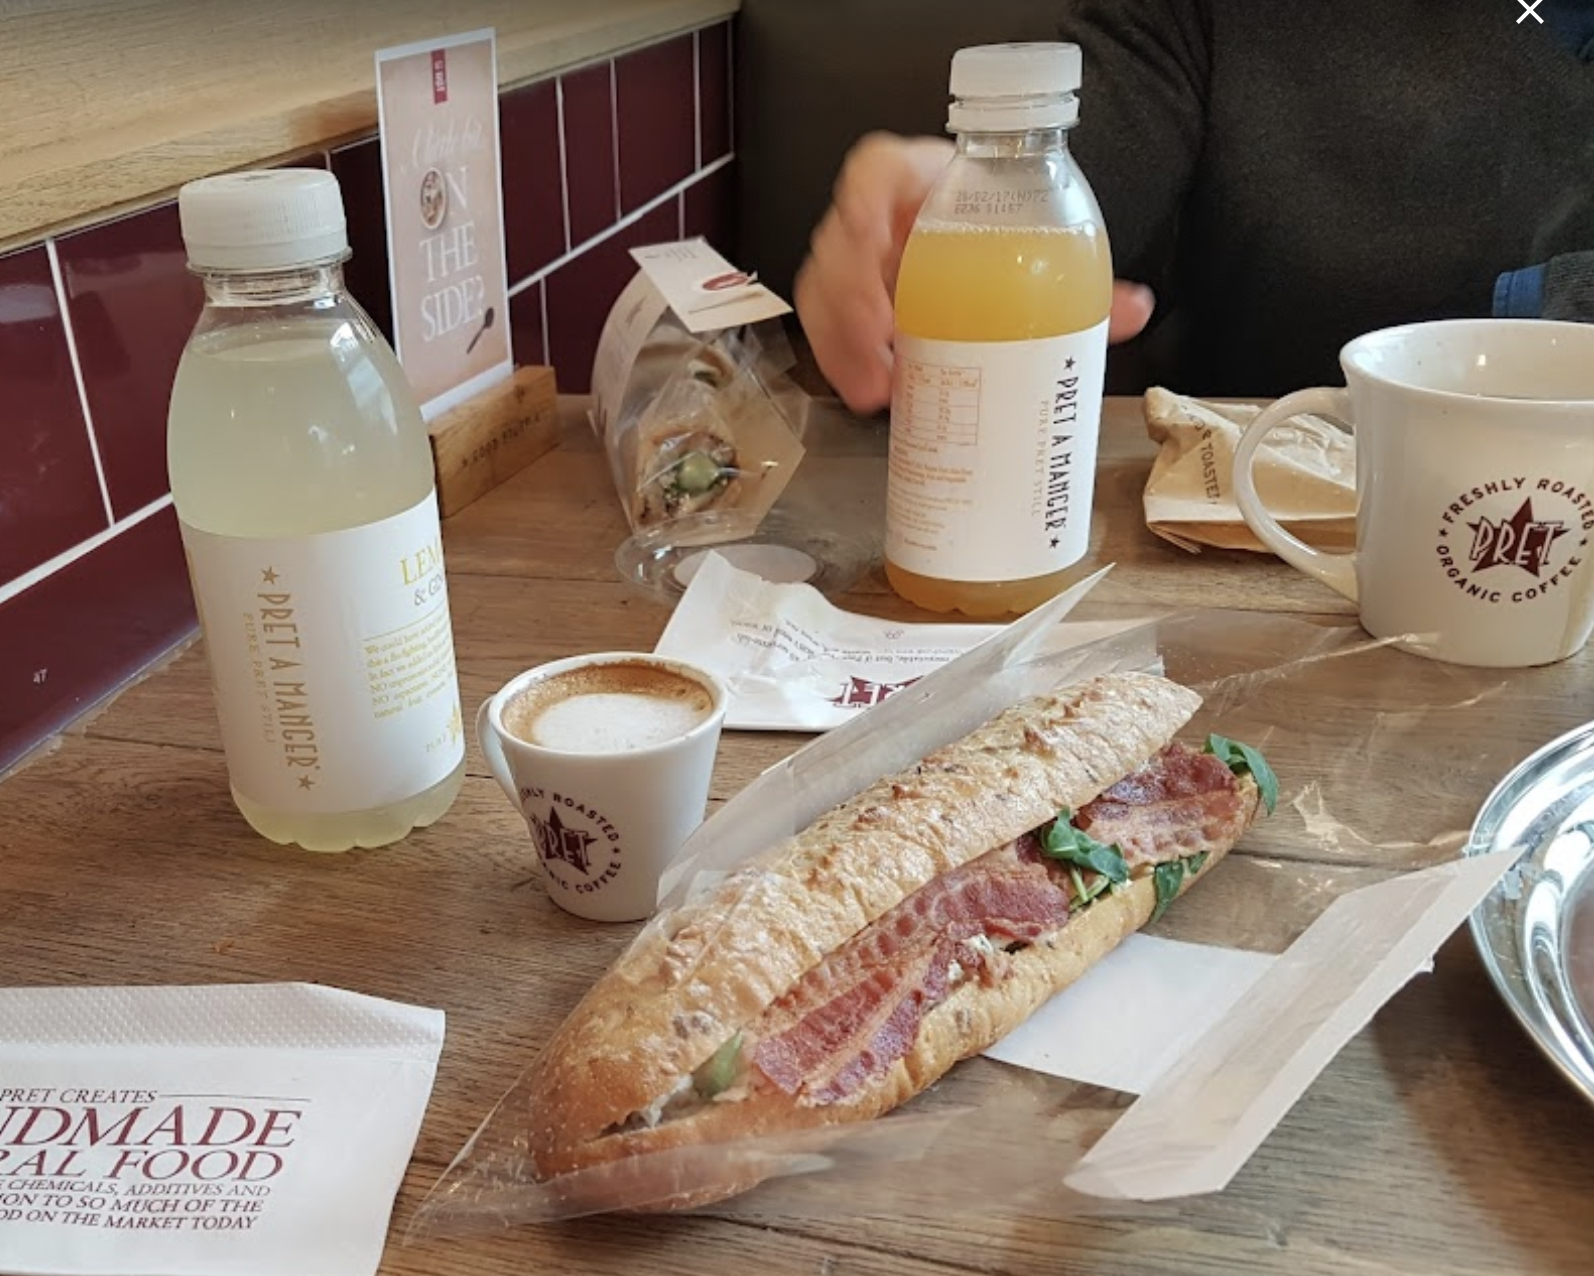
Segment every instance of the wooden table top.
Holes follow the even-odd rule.
[[[567,917],[542,895],[524,827],[471,745],[465,789],[445,820],[391,848],[324,858],[270,845],[252,834],[231,807],[202,649],[196,644],[0,785],[0,977],[7,986],[311,981],[446,1010],[449,1029],[430,1106],[400,1195],[382,1272],[410,1276],[545,1272],[736,1276],[749,1272],[911,1276],[966,1272],[1396,1274],[1586,1273],[1594,1269],[1594,1111],[1534,1050],[1494,991],[1464,930],[1440,951],[1434,973],[1413,979],[1330,1065],[1226,1191],[1215,1197],[1082,1219],[962,1208],[955,1192],[916,1218],[760,1210],[755,1195],[732,1217],[612,1217],[405,1244],[400,1234],[423,1196],[557,1022],[633,933]],[[1482,676],[1390,652],[1370,660],[1320,661],[1306,700],[1270,702],[1287,802],[1228,873],[1231,897],[1253,889],[1253,915],[1289,915],[1299,889],[1318,892],[1453,854],[1488,786],[1535,746],[1594,716],[1594,665],[1587,653],[1552,669]],[[582,650],[651,648],[669,612],[616,578],[612,554],[626,531],[606,467],[584,428],[569,429],[563,446],[449,521],[445,533],[462,692],[469,708],[525,666]],[[1196,648],[1219,626],[1236,635],[1232,656],[1207,654],[1199,673],[1228,689],[1272,633],[1345,635],[1350,605],[1274,559],[1230,552],[1184,553],[1146,532],[1139,503],[1152,456],[1136,399],[1107,404],[1092,558],[1118,565],[1099,592],[1101,605],[1198,607]],[[804,472],[827,514],[878,531],[883,425],[847,422]],[[802,736],[729,732],[723,741],[713,792],[719,802],[804,741]],[[888,592],[876,569],[839,601],[856,611],[925,619]]]

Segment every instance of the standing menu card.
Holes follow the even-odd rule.
[[[512,373],[497,101],[497,69],[494,31],[489,29],[378,51],[375,59],[393,310],[394,345],[428,421]]]

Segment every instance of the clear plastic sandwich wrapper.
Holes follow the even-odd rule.
[[[891,1227],[948,1227],[963,1212],[1013,1220],[1195,1210],[1266,1229],[1268,1194],[1243,1169],[1336,1054],[1415,976],[1508,867],[1509,855],[1462,857],[1472,817],[1495,780],[1580,710],[1564,667],[1511,675],[1414,659],[1374,640],[1347,618],[1138,606],[1123,589],[1094,602],[1094,577],[774,765],[703,824],[660,889],[665,907],[693,899],[749,865],[743,899],[757,894],[757,858],[825,810],[1034,693],[1105,672],[1156,666],[1203,695],[1203,705],[1178,738],[1197,746],[1214,732],[1263,751],[1281,781],[1277,809],[1143,934],[1131,937],[985,1057],[966,1059],[918,1097],[875,1121],[680,1148],[538,1182],[527,1150],[527,1091],[512,1087],[424,1202],[414,1226],[420,1234],[460,1234],[620,1210],[647,1210],[743,1169],[762,1184],[704,1209],[769,1226],[787,1220],[888,1220]],[[1108,635],[1077,643],[1064,618],[1113,623]]]
[[[791,307],[749,274],[735,268],[701,238],[632,249],[639,270],[613,304],[600,335],[593,366],[590,422],[603,449],[632,534],[615,552],[621,578],[661,601],[672,602],[689,584],[691,567],[702,548],[715,545],[745,568],[779,579],[809,581],[828,591],[844,588],[868,563],[868,553],[821,520],[812,520],[780,504],[803,460],[811,401],[789,374],[796,360],[781,320]]]

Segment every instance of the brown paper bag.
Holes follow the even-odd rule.
[[[1244,430],[1262,409],[1258,404],[1201,401],[1154,386],[1144,394],[1144,410],[1149,434],[1161,447],[1144,491],[1145,519],[1150,530],[1179,547],[1198,553],[1202,546],[1268,552],[1242,519],[1233,497],[1232,469],[1234,453]],[[1338,551],[1355,547],[1355,465],[1353,436],[1320,417],[1300,414],[1273,430],[1256,454],[1255,479],[1260,498],[1288,530],[1316,548]]]

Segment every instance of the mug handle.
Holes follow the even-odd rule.
[[[493,776],[513,803],[519,806],[519,796],[511,775],[503,749],[502,741],[492,723],[490,713],[493,702],[491,697],[480,705],[476,718],[477,737],[484,757]]]
[[[1319,580],[1352,601],[1358,601],[1354,553],[1332,554],[1312,547],[1284,529],[1261,502],[1253,480],[1254,455],[1268,433],[1288,418],[1305,412],[1323,416],[1352,427],[1350,397],[1346,389],[1314,388],[1287,394],[1264,409],[1243,434],[1236,449],[1233,466],[1234,495],[1242,517],[1261,541],[1284,561]]]

